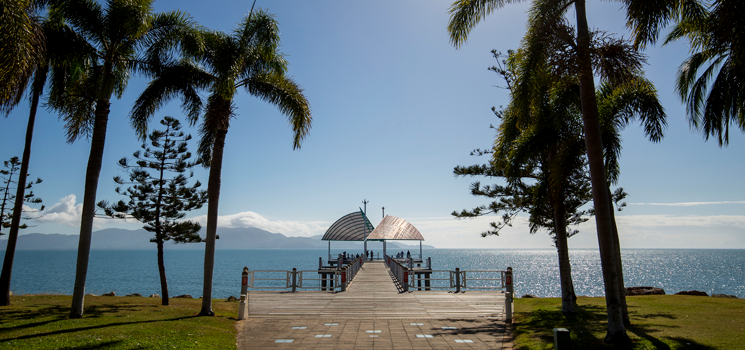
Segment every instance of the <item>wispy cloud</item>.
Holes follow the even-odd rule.
[[[668,215],[617,215],[616,218],[623,248],[737,248],[742,249],[745,245],[745,215],[680,216]],[[489,228],[489,222],[499,220],[498,216],[487,216],[474,219],[456,220],[450,217],[407,218],[425,237],[425,243],[434,245],[439,248],[552,248],[552,241],[544,231],[532,235],[528,233],[527,217],[518,217],[511,227],[505,227],[498,237],[481,238],[479,233]],[[570,248],[597,248],[597,240],[594,217],[575,228],[581,232],[570,240]]]
[[[745,201],[720,201],[716,202],[688,202],[666,203],[629,203],[629,205],[639,205],[660,206],[664,206],[687,207],[691,206],[710,205],[734,204],[745,204]]]
[[[218,227],[230,228],[243,227],[253,227],[272,232],[281,233],[287,236],[310,236],[323,234],[331,223],[318,221],[305,222],[299,221],[270,220],[255,212],[247,211],[234,214],[218,216]],[[200,215],[189,219],[199,222],[206,227],[207,215]]]

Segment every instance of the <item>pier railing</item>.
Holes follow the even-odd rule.
[[[362,266],[363,258],[359,258],[350,261],[336,268],[320,268],[317,270],[298,270],[294,268],[290,270],[255,270],[251,271],[246,268],[247,274],[244,283],[248,290],[290,290],[294,292],[299,290],[345,291],[347,287],[354,279]]]
[[[385,255],[385,262],[389,268],[396,284],[403,291],[414,290],[453,289],[457,292],[464,290],[503,290],[507,292],[512,292],[512,269],[502,270],[462,270],[458,268],[454,270],[431,270],[431,260],[427,258],[425,268],[413,266],[413,259],[409,258],[403,259]]]

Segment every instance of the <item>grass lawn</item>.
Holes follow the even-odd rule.
[[[161,298],[86,296],[83,319],[68,319],[72,297],[56,295],[11,296],[11,307],[0,307],[0,349],[208,349],[236,349],[236,332],[235,325],[239,303],[215,299],[213,305],[214,317],[196,317],[201,308],[201,299],[170,299],[170,306],[161,306]]]
[[[660,295],[655,296],[633,296],[627,297],[628,308],[632,325],[626,331],[633,343],[628,346],[612,346],[603,344],[607,322],[605,299],[584,297],[578,299],[579,310],[575,315],[565,316],[560,312],[560,298],[515,299],[515,349],[553,349],[553,328],[567,328],[571,333],[572,349],[745,349],[745,299],[735,299],[704,297],[699,296]]]

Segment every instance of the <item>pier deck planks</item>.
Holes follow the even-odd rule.
[[[504,320],[504,293],[492,291],[469,291],[462,293],[443,291],[415,291],[400,293],[394,284],[387,267],[380,261],[367,261],[345,292],[298,291],[294,293],[255,291],[249,291],[249,314],[239,334],[239,349],[265,348],[342,349],[410,349],[449,348],[507,349],[511,348],[509,332]],[[274,343],[279,339],[296,339],[291,343]],[[381,333],[367,334],[366,330],[381,330]],[[444,330],[440,327],[456,327],[456,330]],[[467,343],[455,342],[463,339],[473,341]],[[339,326],[324,326],[328,323],[337,323]],[[305,325],[304,330],[290,328]],[[315,337],[323,333],[331,337]],[[433,338],[416,337],[425,334]],[[411,322],[424,326],[411,326]]]

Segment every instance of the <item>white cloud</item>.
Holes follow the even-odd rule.
[[[287,236],[310,236],[323,234],[331,223],[318,221],[311,222],[289,221],[280,220],[272,221],[255,212],[247,211],[235,214],[219,216],[218,221],[218,226],[227,228],[242,227],[253,227],[276,233],[281,233]],[[79,227],[82,214],[82,203],[77,203],[75,194],[71,194],[63,198],[49,208],[45,209],[42,217],[35,220],[40,224],[48,224],[46,229],[40,227],[41,231],[57,232],[66,231],[71,235],[77,232],[62,229],[59,224],[70,227]],[[102,218],[95,218],[93,227],[98,230],[108,227],[120,227],[130,229],[138,229],[143,225],[135,220],[118,220]],[[188,218],[197,221],[206,227],[206,215]]]
[[[281,233],[287,236],[304,236],[304,237],[323,234],[330,224],[326,222],[313,222],[285,221],[281,220],[275,221],[270,220],[255,212],[247,211],[229,215],[223,215],[218,217],[218,227],[230,228],[241,227],[253,227],[275,233]],[[206,227],[206,215],[189,218],[199,222]]]
[[[72,194],[60,199],[57,203],[46,209],[42,212],[43,216],[35,220],[42,224],[60,224],[73,227],[79,227],[82,214],[82,203],[76,203],[76,195]],[[105,227],[103,219],[97,218],[94,221],[94,229],[100,229]]]
[[[688,202],[666,203],[629,203],[629,205],[639,205],[660,206],[670,206],[687,207],[691,206],[710,205],[734,204],[745,204],[745,201],[720,201],[716,202]]]
[[[73,193],[60,200],[49,208],[45,209],[44,215],[37,220],[41,223],[53,223],[62,224],[70,226],[79,226],[82,213],[82,204],[76,204],[76,197]]]

